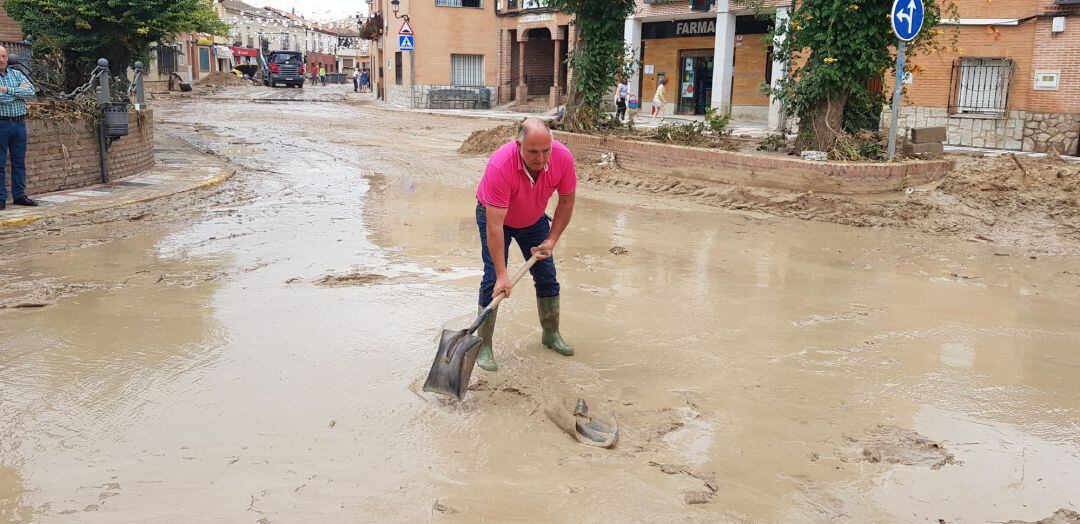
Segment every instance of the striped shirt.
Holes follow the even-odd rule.
[[[34,87],[25,76],[22,72],[9,67],[5,73],[0,73],[0,86],[7,87],[7,92],[0,93],[0,117],[16,117],[26,115],[27,110],[26,108],[25,99],[34,96],[36,92]],[[21,87],[24,83],[28,87]]]

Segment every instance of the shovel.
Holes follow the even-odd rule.
[[[461,330],[443,330],[435,358],[422,390],[463,399],[466,392],[482,340],[473,334],[483,322],[498,306],[505,297],[505,293],[499,293],[468,328]],[[510,282],[511,289],[536,262],[537,258],[534,254],[513,277]]]

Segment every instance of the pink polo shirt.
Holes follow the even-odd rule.
[[[535,224],[544,213],[551,195],[557,190],[560,196],[572,195],[576,189],[576,173],[572,153],[562,144],[554,140],[548,164],[534,183],[528,174],[519,153],[519,145],[515,139],[503,145],[493,153],[478,186],[476,197],[482,204],[508,209],[504,225],[514,228],[523,228]]]

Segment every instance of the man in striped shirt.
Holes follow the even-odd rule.
[[[26,110],[25,100],[35,95],[35,88],[20,71],[8,68],[8,50],[0,45],[0,210],[5,209],[7,194],[5,165],[10,153],[13,204],[25,206],[38,206],[37,202],[25,195],[26,185],[25,156],[27,144],[27,133],[25,124]]]

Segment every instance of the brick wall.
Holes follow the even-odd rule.
[[[1067,17],[1065,33],[1051,33],[1052,20],[1047,18],[1038,18],[1034,28],[1035,38],[1032,71],[1056,71],[1060,73],[1058,90],[1031,90],[1026,110],[1036,112],[1080,115],[1080,16]],[[1034,79],[1027,79],[1030,84]]]
[[[912,84],[906,86],[904,105],[935,107],[948,107],[950,103],[950,85],[954,60],[958,58],[1010,58],[1015,62],[1008,94],[1008,109],[1025,109],[1032,91],[1032,58],[1036,23],[1030,22],[1016,26],[996,27],[998,33],[993,32],[986,26],[966,26],[959,28],[958,50],[946,49],[941,52],[912,58],[911,63],[920,67],[921,71],[914,75]],[[953,28],[944,27],[945,34],[940,36],[945,42],[950,39]],[[893,78],[887,74],[886,92],[892,92]]]
[[[914,185],[928,183],[944,177],[953,167],[953,161],[901,162],[888,164],[813,162],[787,157],[759,155],[623,140],[602,136],[577,134],[555,131],[555,137],[573,152],[578,161],[596,161],[601,154],[613,152],[622,164],[650,168],[657,172],[689,178],[744,185],[841,194],[868,194],[895,191]]]
[[[31,195],[101,183],[101,176],[97,129],[90,129],[85,121],[52,122],[31,119],[27,121],[29,138],[26,157],[27,177],[27,190]],[[113,142],[108,151],[110,180],[115,180],[136,174],[152,167],[154,163],[152,112],[144,109],[139,115],[133,112],[129,115],[129,134]]]
[[[18,23],[7,15],[5,7],[6,0],[0,0],[0,40],[7,41],[22,41],[24,36]]]
[[[732,88],[732,104],[738,106],[769,106],[769,97],[760,91],[761,85],[766,82],[768,44],[764,34],[746,34],[737,36],[735,52],[734,73]]]
[[[496,86],[499,63],[499,25],[489,1],[485,1],[482,9],[435,6],[430,0],[418,1],[402,0],[400,12],[410,14],[410,24],[415,31],[416,67],[417,84],[432,85],[447,85],[451,83],[451,54],[472,54],[484,56],[484,85]],[[397,33],[402,21],[390,19],[388,23],[390,27],[386,37],[387,56],[393,58],[398,42]],[[402,58],[404,67],[403,83],[408,83],[408,56]],[[393,84],[393,68],[386,73]]]

